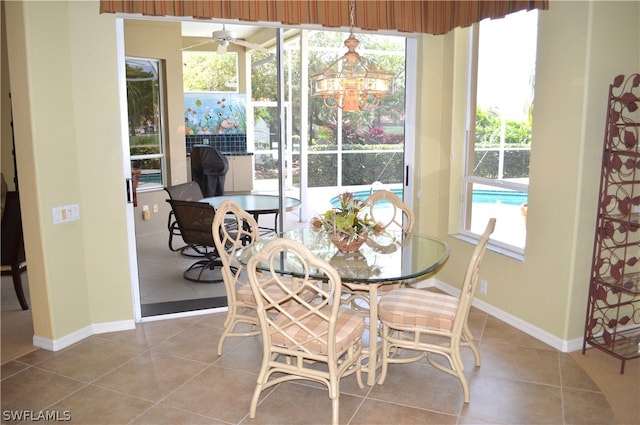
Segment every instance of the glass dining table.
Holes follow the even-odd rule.
[[[446,263],[450,253],[450,249],[447,243],[437,238],[421,234],[386,231],[379,235],[370,235],[365,243],[358,251],[351,253],[340,253],[326,232],[319,232],[310,228],[300,228],[281,233],[268,235],[252,245],[247,246],[237,252],[238,260],[245,265],[249,258],[270,240],[277,237],[293,239],[303,243],[317,256],[330,263],[339,273],[342,279],[342,284],[353,292],[364,292],[370,301],[368,307],[369,329],[368,347],[364,347],[365,370],[368,374],[367,379],[368,386],[376,383],[376,372],[379,366],[378,316],[377,305],[378,291],[381,286],[423,278],[433,275]],[[280,274],[300,275],[302,268],[296,260],[285,256],[278,264]],[[268,270],[268,265],[257,265],[261,269]],[[319,273],[312,278],[323,279],[323,275]]]

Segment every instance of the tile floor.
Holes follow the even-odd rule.
[[[216,346],[224,320],[224,312],[191,317],[142,323],[134,330],[96,335],[58,352],[39,350],[2,365],[2,423],[9,423],[7,412],[46,412],[62,416],[69,412],[71,423],[148,424],[315,424],[330,423],[331,404],[325,388],[304,381],[281,384],[264,394],[255,419],[248,419],[248,409],[260,363],[261,341],[259,337],[227,340],[223,356],[216,356]],[[353,376],[344,379],[341,386],[340,422],[347,424],[613,424],[614,417],[605,397],[589,377],[568,354],[558,352],[533,338],[478,310],[473,310],[471,324],[482,355],[482,367],[475,369],[471,353],[464,358],[471,390],[471,403],[464,405],[459,381],[424,363],[391,366],[386,383],[359,389]]]
[[[264,393],[255,420],[248,419],[249,405],[261,360],[261,339],[257,337],[227,340],[223,356],[215,355],[225,316],[224,312],[139,323],[135,330],[95,335],[58,352],[38,350],[1,365],[1,395],[2,423],[19,423],[9,416],[18,412],[53,414],[77,424],[315,424],[330,423],[331,405],[325,388],[305,381],[284,383]],[[359,389],[353,377],[344,378],[341,388],[340,423],[348,424],[614,424],[614,416],[605,397],[593,381],[571,357],[474,308],[471,317],[472,329],[482,355],[482,366],[475,369],[471,353],[464,353],[471,393],[471,403],[464,405],[459,381],[427,364],[391,365],[385,384]],[[159,292],[150,287],[142,289],[144,293],[162,299]],[[176,295],[182,268],[178,268],[180,275],[168,289]],[[187,285],[180,290],[192,295],[198,289]],[[175,258],[180,255],[167,251],[165,234],[161,246]]]

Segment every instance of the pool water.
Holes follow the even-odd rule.
[[[492,203],[499,203],[507,205],[520,205],[527,202],[528,194],[523,192],[505,191],[479,189],[473,190],[473,203],[481,203],[485,204]],[[370,191],[365,190],[352,192],[355,197],[363,201],[367,199],[370,194]],[[403,198],[403,189],[389,189],[401,199]],[[338,196],[334,196],[330,202],[334,207],[338,207],[339,203]]]
[[[528,194],[523,192],[506,191],[488,190],[484,189],[484,190],[477,189],[473,191],[473,203],[501,203],[507,205],[520,205],[528,201]]]

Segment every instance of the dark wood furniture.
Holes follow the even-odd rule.
[[[1,222],[1,239],[2,275],[11,275],[16,293],[22,309],[28,311],[29,305],[25,296],[22,284],[21,275],[27,268],[26,258],[24,248],[23,229],[22,225],[19,195],[18,191],[9,191],[6,195],[6,200]]]

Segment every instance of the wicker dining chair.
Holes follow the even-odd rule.
[[[464,400],[467,404],[470,399],[469,386],[464,373],[464,367],[460,347],[469,347],[474,355],[476,368],[480,366],[480,356],[468,326],[468,316],[479,278],[479,271],[490,236],[495,227],[496,219],[491,217],[482,236],[476,246],[467,267],[459,297],[426,290],[411,288],[396,289],[382,296],[378,304],[378,312],[381,323],[382,347],[382,364],[379,384],[383,384],[388,372],[388,364],[393,363],[406,363],[418,361],[424,357],[436,368],[458,378],[463,388]],[[420,355],[407,357],[398,353],[405,351],[397,349],[404,349],[420,351]],[[449,367],[433,359],[432,354],[443,356],[448,360]]]
[[[240,248],[253,244],[260,238],[259,227],[254,217],[240,207],[238,203],[227,199],[219,205],[212,226],[212,236],[222,264],[222,275],[225,286],[228,307],[223,332],[220,337],[217,349],[218,356],[222,354],[224,343],[227,337],[246,337],[260,334],[255,298],[248,282],[245,265],[239,261],[236,255]],[[279,297],[285,294],[278,288],[273,288],[272,296]],[[316,294],[310,293],[304,293],[308,300]],[[291,276],[282,278],[284,280],[291,280]]]
[[[384,189],[373,192],[364,202],[365,207],[364,209],[370,216],[373,220],[381,224],[384,229],[389,230],[398,230],[411,233],[415,219],[414,214],[410,207],[400,199],[401,198],[391,191]]]
[[[388,230],[407,232],[412,232],[415,219],[414,214],[410,207],[405,203],[394,192],[384,189],[370,193],[372,194],[364,201],[364,206],[363,210],[375,221],[379,223],[383,229]],[[342,302],[349,305],[354,309],[365,312],[368,311],[369,301],[369,289],[368,284],[352,283],[350,282],[343,285],[343,297]],[[380,286],[377,290],[381,293],[387,292],[400,287],[406,286],[406,282],[386,283]],[[376,244],[375,240],[373,238],[364,242],[376,249],[382,249],[384,248]]]
[[[223,201],[219,206],[212,225],[212,233],[214,242],[222,263],[222,274],[226,292],[228,309],[224,325],[224,330],[220,337],[216,353],[221,356],[224,343],[227,337],[241,337],[254,336],[259,334],[257,315],[255,311],[256,303],[246,277],[245,267],[236,257],[237,250],[258,240],[259,236],[259,228],[253,216],[241,208],[235,201]],[[236,327],[241,324],[249,325],[250,330],[236,330]]]
[[[341,378],[355,373],[358,385],[363,388],[361,373],[362,336],[366,319],[359,313],[340,306],[341,279],[338,271],[325,261],[317,257],[301,242],[283,238],[277,238],[268,242],[250,258],[247,267],[248,277],[257,305],[257,312],[262,333],[263,349],[263,358],[250,408],[250,418],[254,418],[261,393],[269,387],[291,380],[310,380],[327,386],[332,406],[332,424],[339,424],[339,403]],[[279,261],[293,261],[300,266],[300,278],[288,279],[277,274]],[[324,283],[310,277],[312,273],[323,273],[327,278]],[[268,266],[269,277],[265,278],[258,269],[259,264]],[[272,296],[274,287],[283,290],[283,295]],[[300,294],[311,292],[315,295],[311,301]]]

